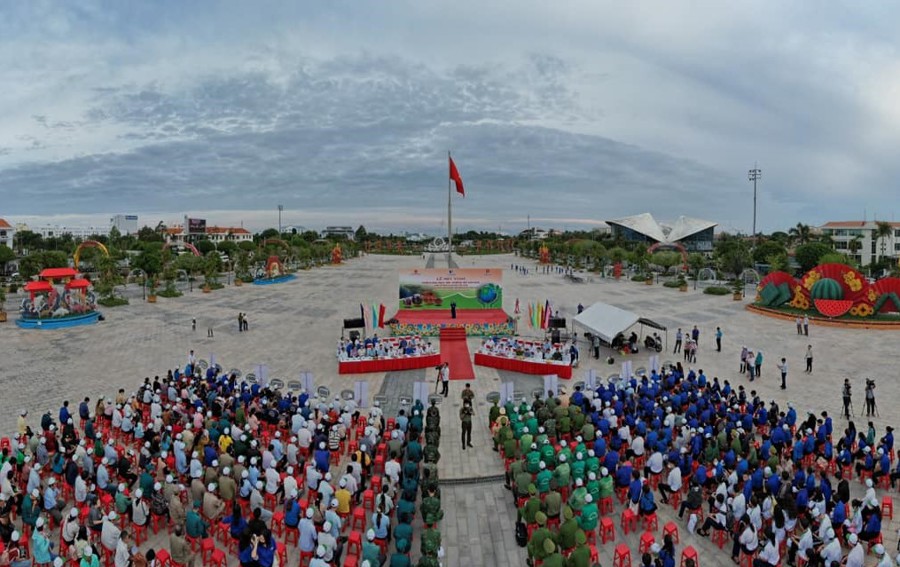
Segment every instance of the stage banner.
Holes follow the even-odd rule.
[[[301,371],[299,375],[299,379],[302,388],[310,395],[315,394],[315,389],[313,373],[309,371]]]
[[[489,308],[498,309],[502,308],[502,269],[482,269],[467,268],[463,269],[413,269],[399,271],[399,308],[412,310],[441,309],[446,310],[451,308],[451,304],[455,303],[457,309],[476,309]]]
[[[589,390],[595,390],[597,387],[597,375],[595,369],[589,369],[584,375],[585,388]]]

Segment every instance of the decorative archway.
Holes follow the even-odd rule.
[[[647,250],[647,254],[649,255],[656,251],[659,248],[673,248],[677,250],[681,253],[683,268],[685,272],[688,268],[688,259],[687,252],[684,246],[677,242],[669,243],[657,242],[649,247]]]
[[[746,268],[740,275],[740,280],[747,284],[758,286],[761,280],[759,273],[755,269],[751,268]]]
[[[97,241],[91,240],[86,240],[80,244],[76,249],[73,258],[74,263],[74,267],[77,271],[79,268],[79,263],[81,252],[84,248],[97,248],[101,250],[109,258],[109,252],[105,245]]]
[[[193,255],[199,257],[203,255],[200,252],[193,244],[186,242],[178,245],[183,246],[187,249],[192,252]],[[174,245],[172,242],[168,242],[163,245],[163,250],[170,248]]]

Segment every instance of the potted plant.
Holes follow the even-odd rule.
[[[154,277],[149,280],[149,287],[147,297],[147,302],[152,303],[157,303],[157,281]]]
[[[733,300],[738,301],[743,300],[744,284],[739,277],[732,283]]]
[[[6,290],[5,286],[0,285],[0,322],[7,322],[7,314],[4,308],[6,299]]]
[[[645,284],[648,285],[653,285],[653,274],[648,272],[645,277]]]
[[[688,292],[688,284],[682,271],[679,275],[677,280],[679,291],[684,292]]]

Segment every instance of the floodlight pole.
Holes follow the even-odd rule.
[[[748,175],[748,180],[753,181],[753,246],[756,247],[757,243],[757,182],[762,176],[762,170],[758,168],[756,162],[753,169],[749,170]]]
[[[279,204],[277,207],[278,211],[278,218],[279,234],[279,238],[281,238],[282,232],[282,213],[284,209],[283,205]]]

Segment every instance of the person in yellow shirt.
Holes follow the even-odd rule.
[[[28,431],[27,421],[26,420],[27,414],[27,410],[22,409],[20,412],[17,422],[18,431],[21,436],[25,436]]]
[[[339,489],[335,492],[334,497],[338,502],[338,506],[337,511],[340,516],[344,517],[350,515],[352,494],[346,488],[346,481],[342,479],[339,484]]]
[[[220,453],[226,453],[228,449],[233,443],[233,438],[228,434],[224,434],[219,436],[218,445]]]

